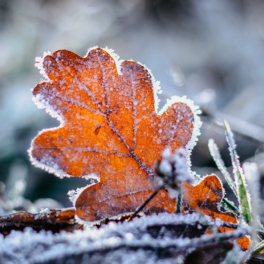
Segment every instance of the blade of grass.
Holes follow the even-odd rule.
[[[252,252],[252,256],[255,257],[256,257],[261,254],[264,253],[264,241],[262,241],[258,243]]]
[[[258,187],[259,175],[258,169],[256,164],[254,163],[250,163],[246,162],[248,163],[243,164],[243,169],[245,176],[246,179],[248,183],[248,188],[251,196],[249,200],[251,207],[251,216],[252,218],[250,222],[251,230],[251,239],[250,248],[245,253],[240,262],[242,264],[246,262],[250,257],[252,253],[256,248],[255,245],[257,240],[258,230],[257,231],[258,225],[258,214],[259,198],[260,196]],[[261,252],[262,247],[258,248],[259,247],[257,247]]]
[[[234,213],[238,216],[240,216],[240,214],[239,210],[234,204],[234,203],[226,198],[223,198],[222,202],[221,203],[222,206],[226,209],[233,212]]]
[[[221,172],[225,178],[226,181],[236,197],[238,197],[238,195],[234,182],[226,168],[220,154],[218,147],[215,143],[213,139],[209,139],[208,144],[209,151],[218,168]]]
[[[260,203],[259,182],[259,173],[257,165],[254,163],[250,163],[246,162],[248,163],[243,164],[243,168],[248,185],[249,192],[251,196],[250,198],[252,219],[251,223],[252,231],[252,241],[256,241],[257,236],[258,220],[259,211],[258,209]],[[253,246],[254,242],[252,242]]]
[[[238,196],[239,205],[239,209],[242,215],[245,222],[248,223],[251,221],[251,211],[248,192],[246,188],[246,184],[245,177],[242,170],[238,157],[236,150],[236,145],[233,136],[233,134],[228,123],[224,120],[223,122],[226,136],[229,147],[230,156],[231,156],[233,170]]]

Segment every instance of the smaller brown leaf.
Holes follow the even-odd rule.
[[[230,212],[222,212],[220,209],[220,204],[223,198],[223,188],[221,182],[216,175],[212,175],[204,178],[200,181],[197,185],[193,186],[186,181],[183,185],[183,200],[193,209],[201,214],[210,216],[214,220],[219,219],[227,223],[232,223],[236,224],[237,220],[234,214]],[[248,249],[250,244],[250,238],[244,237],[237,240],[237,242],[241,247],[244,250]],[[225,232],[235,230],[231,228],[221,227],[217,229],[221,232]]]
[[[232,213],[226,212],[222,212],[220,209],[220,203],[223,197],[223,188],[221,183],[217,176],[213,175],[206,177],[195,186],[193,186],[187,182],[183,184],[184,193],[183,200],[192,208],[196,211],[203,214],[209,215],[212,219],[216,220],[218,218],[225,222],[233,223],[237,223],[236,217]]]

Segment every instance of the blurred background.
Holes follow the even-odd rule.
[[[218,145],[226,165],[230,167],[231,163],[221,119],[226,118],[234,132],[241,161],[257,161],[262,177],[264,174],[264,56],[264,0],[199,0],[18,0],[0,0],[0,157],[0,215],[14,209],[36,211],[46,207],[54,208],[72,206],[67,196],[67,191],[88,184],[84,179],[60,179],[32,166],[29,161],[27,153],[32,138],[36,136],[40,129],[58,126],[58,121],[51,118],[44,110],[40,110],[33,104],[31,90],[43,78],[34,66],[36,56],[41,56],[46,51],[54,51],[58,49],[68,49],[84,57],[89,47],[96,46],[113,48],[121,59],[138,61],[147,66],[161,83],[160,108],[171,95],[187,96],[203,109],[202,119],[203,124],[199,141],[193,152],[192,158],[193,170],[202,175],[216,173],[221,177],[208,151],[208,139],[213,138]],[[264,200],[264,178],[261,177],[260,192]]]

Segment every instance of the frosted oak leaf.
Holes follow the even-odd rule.
[[[158,86],[151,74],[144,66],[132,61],[117,62],[117,56],[103,49],[93,47],[84,58],[65,50],[57,51],[50,55],[46,55],[39,61],[38,66],[47,80],[36,85],[33,91],[33,98],[38,107],[45,108],[47,112],[58,119],[61,123],[59,127],[41,131],[33,141],[29,152],[33,164],[60,177],[68,176],[91,178],[96,178],[98,182],[85,188],[79,192],[75,200],[76,213],[79,218],[86,221],[95,221],[103,218],[134,211],[153,191],[151,180],[155,175],[153,168],[154,162],[161,159],[163,150],[169,147],[173,152],[179,148],[191,149],[196,141],[200,123],[198,115],[199,111],[188,99],[175,97],[169,100],[163,109],[157,114],[158,100]],[[167,212],[175,212],[175,198],[170,198],[166,190],[162,190],[146,207],[144,211]]]

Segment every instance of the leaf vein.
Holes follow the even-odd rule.
[[[131,69],[130,72],[130,78],[131,82],[132,96],[133,112],[133,145],[132,149],[134,152],[136,145],[136,109],[135,98],[136,94],[135,93],[135,89],[133,79],[133,75]]]
[[[65,69],[60,62],[58,62],[59,66],[60,67],[64,69],[65,71],[73,80],[75,82],[88,94],[97,106],[101,112],[107,120],[109,123],[109,125],[112,129],[117,135],[121,141],[125,146],[130,153],[131,157],[135,159],[135,160],[140,166],[149,176],[154,177],[154,173],[153,173],[152,169],[148,168],[137,156],[134,152],[128,145],[125,140],[121,135],[114,125],[112,121],[104,112],[101,107],[99,103],[95,98],[91,91],[82,83],[77,79]]]
[[[95,149],[89,148],[82,148],[66,147],[41,147],[35,146],[36,149],[50,149],[57,150],[55,149],[68,150],[74,150],[84,152],[91,152],[104,154],[109,155],[115,155],[123,157],[131,157],[131,155],[129,154],[121,153],[109,152]]]

